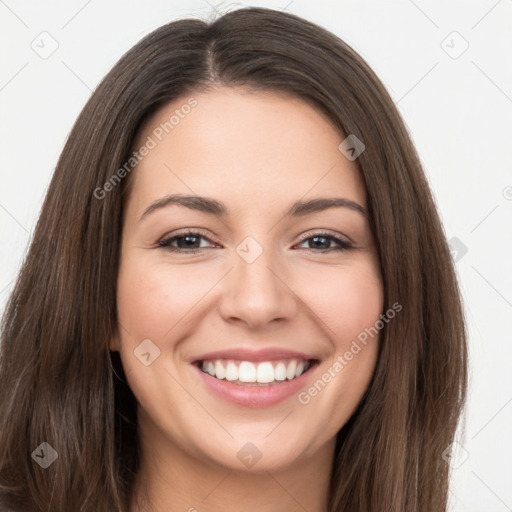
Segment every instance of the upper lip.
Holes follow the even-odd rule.
[[[243,348],[236,348],[205,353],[193,358],[191,362],[196,363],[206,360],[213,360],[218,359],[247,361],[256,362],[277,360],[290,359],[310,360],[315,359],[313,356],[300,352],[279,348],[269,348],[256,350]]]

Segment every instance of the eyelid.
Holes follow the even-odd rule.
[[[180,237],[190,235],[200,235],[209,241],[217,244],[221,245],[221,243],[216,236],[209,233],[206,233],[204,229],[191,227],[189,228],[183,228],[175,232],[169,233],[160,238],[156,245],[171,239],[175,237]]]
[[[346,243],[351,245],[355,245],[354,241],[348,236],[338,232],[329,229],[319,228],[314,228],[300,235],[299,238],[302,241],[311,237],[318,236],[330,236],[342,239]]]

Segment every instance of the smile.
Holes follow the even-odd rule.
[[[239,361],[220,359],[213,360],[203,360],[199,364],[202,371],[219,380],[225,380],[240,385],[250,385],[254,386],[276,384],[280,382],[293,380],[299,377],[309,369],[312,361],[303,359],[294,359],[271,361],[261,361],[257,363],[249,361]]]

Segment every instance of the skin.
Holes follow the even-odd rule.
[[[279,347],[311,354],[321,362],[310,373],[305,390],[322,376],[365,328],[374,325],[383,311],[383,287],[378,258],[368,219],[345,206],[293,218],[282,216],[294,201],[343,196],[366,208],[366,192],[355,161],[349,161],[337,148],[344,138],[324,115],[304,102],[284,94],[223,87],[192,95],[199,103],[140,162],[130,178],[134,180],[125,208],[118,287],[119,334],[111,343],[111,350],[119,350],[129,385],[137,399],[142,452],[141,463],[130,511],[237,511],[242,510],[327,512],[328,489],[337,432],[346,423],[365,393],[375,369],[379,341],[376,335],[308,404],[301,404],[295,395],[273,406],[254,408],[232,404],[210,393],[189,362],[192,358],[208,351],[242,347],[252,349]],[[224,202],[231,213],[224,218],[172,204],[139,218],[150,204],[172,192],[205,196]],[[205,238],[194,239],[197,254],[173,253],[157,243],[184,228],[197,228]],[[134,147],[140,148],[158,125],[164,122],[191,97],[187,95],[160,109],[145,124]],[[250,264],[235,251],[248,235],[254,238],[264,252]],[[147,367],[133,353],[144,339],[150,339],[161,354]],[[328,239],[301,241],[299,235],[311,232],[311,238],[324,229],[355,246],[351,250],[334,251],[338,244]],[[261,459],[251,468],[243,466],[236,453],[249,441],[261,451]]]

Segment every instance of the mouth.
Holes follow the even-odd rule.
[[[243,350],[232,350],[206,354],[191,362],[200,381],[210,396],[235,405],[247,408],[259,408],[272,406],[294,397],[314,378],[315,370],[320,364],[320,360],[296,352],[274,349],[257,351]]]
[[[218,380],[225,381],[239,386],[258,387],[272,386],[297,379],[310,370],[318,361],[314,359],[290,358],[286,359],[272,360],[255,362],[243,360],[223,359],[218,359],[200,360],[195,363],[202,372]]]

